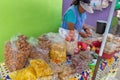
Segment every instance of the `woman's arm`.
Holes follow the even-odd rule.
[[[80,32],[78,33],[82,36],[80,37],[86,38],[90,36],[84,32]]]
[[[87,34],[91,35],[90,29],[88,28],[86,24],[84,24],[83,27],[83,29],[86,33]]]
[[[70,22],[68,22],[68,26],[69,30],[74,30],[74,24]]]
[[[66,40],[69,41],[74,41],[74,35],[75,37],[74,30],[74,24],[70,22],[68,22],[68,27],[69,31],[67,37],[66,35]]]

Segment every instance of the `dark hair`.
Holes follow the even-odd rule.
[[[90,0],[73,0],[71,4],[71,6],[74,5],[79,5],[80,3],[80,1],[85,3],[90,4]]]

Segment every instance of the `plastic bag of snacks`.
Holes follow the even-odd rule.
[[[18,35],[20,36],[15,36],[11,38],[11,40],[6,43],[5,46],[5,51],[4,49],[5,53],[4,51],[5,63],[6,65],[10,71],[15,71],[21,69],[25,66],[27,59],[29,56],[30,50],[31,52],[31,47],[27,41],[27,37],[23,35]]]
[[[108,34],[107,38],[107,42],[112,42],[115,37],[113,34]]]
[[[30,46],[31,44],[32,50],[31,48],[30,58],[35,59],[43,59],[48,62],[49,61],[49,57],[48,52],[49,54],[49,49],[47,45],[50,44],[44,41],[41,41],[32,37],[29,39]]]
[[[102,0],[91,0],[90,6],[91,5],[92,6],[94,10],[102,10]]]
[[[28,66],[27,68],[17,71],[13,72],[9,74],[11,79],[14,80],[36,80],[37,78],[36,79],[36,74],[34,70],[31,66]]]
[[[51,69],[48,64],[44,61],[39,59],[40,60],[32,60],[30,61],[30,65],[27,67],[21,70],[15,71],[10,73],[9,75],[12,80],[51,80],[52,79],[52,75],[53,73]]]
[[[50,55],[51,61],[57,63],[61,63],[66,61],[66,48],[63,44],[59,43],[52,43],[50,47]]]
[[[73,55],[75,50],[76,47],[77,49],[77,45],[78,35],[78,31],[74,30],[76,31],[71,31],[61,28],[59,30],[59,34],[62,39],[64,40],[66,47],[67,54],[69,54]],[[69,34],[71,34],[72,37],[71,38]]]
[[[84,53],[80,53],[80,55],[77,55],[71,58],[73,59],[70,61],[72,61],[71,66],[73,68],[74,68],[76,73],[80,73],[87,69],[88,69],[88,62],[92,60],[92,56],[89,55],[91,54],[86,53],[82,52]]]
[[[105,47],[104,52],[108,54],[109,54],[116,51],[117,45],[111,42],[107,42],[105,45]]]
[[[45,76],[43,77],[36,79],[38,80],[52,80],[52,76]]]
[[[40,60],[32,60],[31,59],[30,64],[34,69],[36,73],[37,78],[39,78],[47,76],[51,76],[53,74],[52,70],[47,63],[43,60],[39,59]]]
[[[59,72],[59,76],[60,80],[65,80],[69,80],[69,75],[70,76],[75,73],[75,70],[71,67],[69,66],[71,65],[63,65],[61,66],[63,70],[60,74]],[[68,78],[68,79],[67,79],[67,78]]]
[[[66,46],[64,40],[65,39],[62,39],[58,33],[49,33],[45,35],[46,38],[51,41],[50,48],[50,55],[51,61],[57,63],[61,63],[66,61]]]
[[[48,54],[49,53],[49,49],[51,41],[50,40],[45,37],[47,36],[42,35],[44,36],[40,36],[38,39],[38,44],[41,49],[40,51],[44,54]]]
[[[63,70],[61,66],[62,65],[57,64],[53,62],[49,62],[51,63],[49,64],[54,74],[57,74],[62,72]]]
[[[75,50],[77,47],[77,42],[79,41],[73,41],[71,42],[65,41],[66,45],[67,54],[74,55]]]
[[[46,37],[45,38],[49,40],[53,43],[58,43],[59,42],[64,43],[64,39],[62,39],[62,37],[57,33],[53,33],[51,32],[42,36]]]
[[[52,80],[60,80],[58,76],[58,74],[54,74],[52,78]]]
[[[58,78],[58,74],[55,74],[51,76],[40,77],[42,78],[36,79],[39,80],[61,80]]]
[[[102,8],[107,8],[109,5],[109,0],[103,0],[102,3]]]

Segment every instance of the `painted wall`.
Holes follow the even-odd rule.
[[[109,8],[103,9],[103,11],[95,11],[94,14],[91,14],[87,13],[87,18],[86,23],[92,26],[96,26],[96,21],[99,20],[106,20],[106,22],[108,18],[108,14],[111,6],[107,7]],[[63,0],[63,13],[61,14],[65,14],[64,13],[70,5],[72,0]]]
[[[13,35],[20,33],[25,34],[27,36],[34,36],[36,37],[40,35],[41,34],[48,32],[53,32],[57,31],[59,26],[60,26],[62,13],[62,0],[30,0],[0,0],[0,61],[3,61],[3,49],[5,41],[10,39]]]

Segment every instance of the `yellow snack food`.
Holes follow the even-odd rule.
[[[36,75],[35,71],[34,70],[31,66],[28,66],[27,68],[17,71],[13,72],[9,74],[11,79],[14,80],[36,80],[37,79],[35,75]]]
[[[12,80],[16,80],[17,71],[16,71],[9,73],[9,75]]]
[[[42,77],[36,80],[52,80],[52,76],[44,76],[46,77]]]
[[[32,60],[31,59],[30,64],[34,69],[36,73],[37,78],[38,78],[51,75],[53,74],[52,70],[46,62],[40,59],[38,60]]]
[[[50,55],[51,61],[57,63],[61,63],[66,61],[66,47],[64,45],[57,43],[53,43],[55,44],[51,44],[50,51]]]

